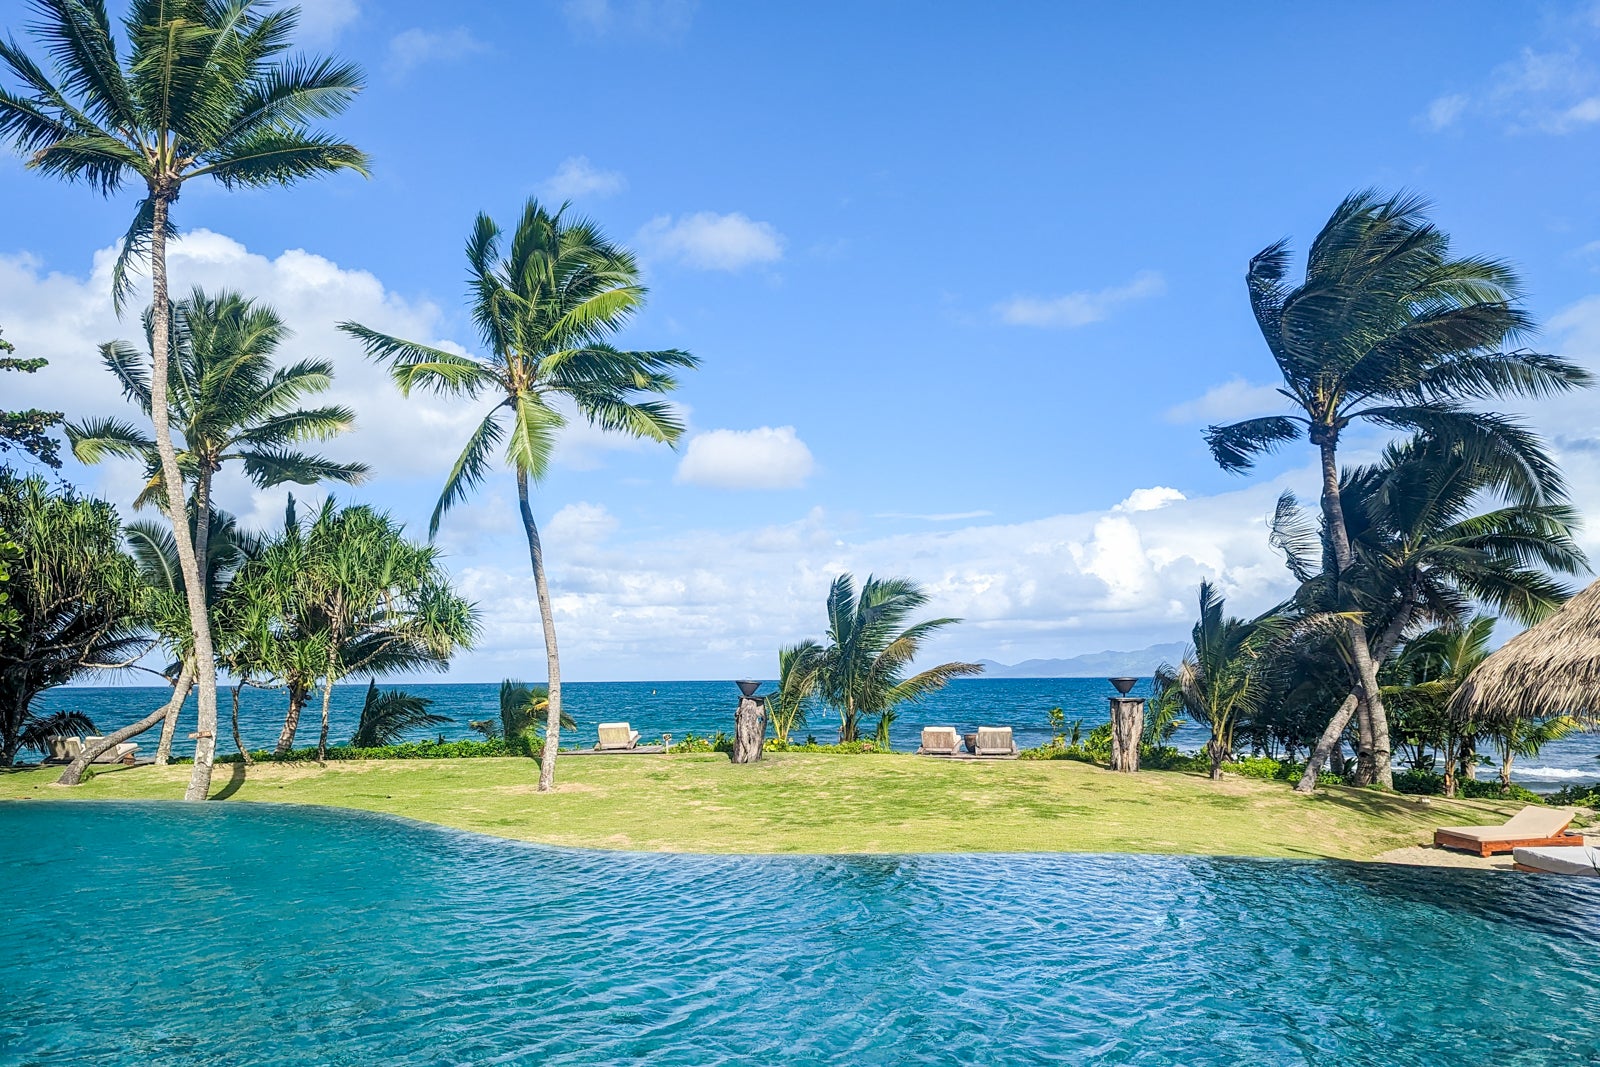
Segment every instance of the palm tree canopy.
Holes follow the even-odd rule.
[[[880,714],[905,701],[916,701],[946,685],[952,678],[982,673],[981,664],[958,662],[943,663],[914,674],[907,674],[926,640],[938,631],[961,620],[947,617],[912,622],[912,616],[929,602],[927,594],[911,579],[868,577],[857,593],[853,576],[845,572],[833,581],[827,600],[829,625],[825,646],[814,655],[815,686],[826,703],[851,715]]]
[[[143,181],[147,193],[130,225],[114,276],[118,310],[129,288],[128,266],[147,251],[155,222],[155,201],[171,202],[190,178],[209,177],[227,187],[275,185],[346,169],[366,174],[368,159],[361,151],[311,127],[313,122],[342,112],[363,85],[359,67],[330,59],[287,55],[299,15],[296,7],[275,7],[261,0],[132,0],[122,24],[124,42],[114,33],[104,0],[33,0],[33,35],[43,47],[49,72],[12,38],[0,43],[0,67],[10,74],[14,88],[0,87],[0,137],[27,158],[27,166],[70,181],[83,181],[108,196],[130,181]]]
[[[634,351],[620,349],[610,342],[641,307],[646,295],[633,254],[610,240],[593,221],[568,216],[566,205],[554,212],[530,198],[508,245],[498,225],[481,213],[466,246],[473,315],[485,353],[482,357],[466,356],[390,336],[349,321],[340,328],[362,343],[371,357],[388,364],[394,381],[406,395],[415,389],[471,398],[487,394],[494,400],[448,476],[429,527],[434,534],[444,513],[482,482],[502,444],[506,463],[535,482],[543,479],[561,429],[573,412],[603,430],[674,445],[685,430],[677,410],[658,397],[678,387],[673,370],[697,366],[697,358],[681,350]]]
[[[128,524],[123,531],[129,550],[148,589],[142,621],[181,657],[191,654],[193,639],[176,541],[168,524],[141,521]],[[262,552],[263,538],[240,529],[234,516],[219,509],[210,512],[207,557],[203,570],[206,586],[206,602],[216,609],[239,570]],[[234,628],[226,624],[216,628],[225,634]],[[196,517],[191,510],[191,526]]]
[[[1227,745],[1235,727],[1257,712],[1273,688],[1273,679],[1269,677],[1274,660],[1269,654],[1294,628],[1295,622],[1290,617],[1269,613],[1251,621],[1227,616],[1225,599],[1209,581],[1202,581],[1198,591],[1199,616],[1191,632],[1191,645],[1177,668],[1164,664],[1156,671],[1156,684],[1163,700],[1176,699],[1193,720],[1212,729],[1215,740]]]
[[[1368,190],[1350,196],[1338,207],[1311,246],[1302,283],[1289,281],[1290,257],[1286,241],[1270,245],[1250,261],[1246,282],[1257,323],[1284,381],[1280,390],[1295,412],[1209,428],[1206,437],[1218,463],[1228,470],[1249,470],[1257,455],[1308,434],[1314,444],[1334,441],[1347,425],[1359,419],[1387,427],[1490,442],[1513,456],[1523,453],[1518,476],[1531,486],[1559,490],[1560,477],[1553,465],[1526,451],[1527,434],[1507,419],[1467,408],[1463,402],[1512,395],[1538,397],[1589,384],[1590,374],[1567,360],[1514,347],[1534,326],[1517,302],[1520,284],[1509,265],[1491,259],[1452,256],[1447,236],[1427,219],[1428,204],[1413,196],[1382,197]]]
[[[355,414],[344,406],[299,407],[300,401],[330,388],[334,374],[330,361],[304,358],[283,366],[276,365],[277,350],[291,333],[273,308],[228,291],[210,296],[198,287],[173,307],[168,382],[169,418],[177,445],[179,467],[187,480],[217,472],[228,462],[240,462],[247,477],[262,489],[284,483],[311,484],[325,479],[354,484],[364,481],[370,469],[363,463],[337,463],[296,448],[300,442],[329,439],[353,427]],[[66,431],[76,458],[91,465],[110,457],[143,459],[148,480],[135,506],[161,501],[164,490],[154,439],[131,424],[110,417],[69,424]],[[111,342],[101,346],[102,363],[119,382],[125,396],[148,416],[153,409],[147,359],[125,342]],[[147,310],[145,321],[147,339],[154,320]]]
[[[365,696],[358,726],[349,743],[352,748],[374,748],[396,744],[410,731],[426,727],[430,728],[452,722],[449,717],[433,713],[428,710],[434,702],[399,689],[379,690],[374,679],[369,681],[369,687]]]

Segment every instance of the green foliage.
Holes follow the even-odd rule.
[[[960,620],[940,617],[913,623],[910,617],[930,599],[914,581],[901,578],[879,579],[869,575],[858,595],[852,574],[840,574],[831,585],[827,603],[829,627],[825,644],[809,640],[786,651],[792,683],[787,693],[780,684],[781,698],[798,704],[815,694],[840,715],[840,742],[858,741],[863,716],[878,715],[877,742],[887,748],[887,734],[898,704],[917,701],[944,686],[954,677],[982,673],[981,665],[955,662],[935,666],[908,677],[907,672],[927,638]]]
[[[18,449],[54,469],[60,469],[59,442],[50,435],[50,430],[62,421],[63,413],[30,409],[22,411],[0,411],[0,454]],[[19,359],[9,355],[15,350],[11,344],[0,337],[0,369],[32,374],[49,364],[43,358]]]
[[[1504,788],[1498,781],[1481,781],[1465,777],[1457,782],[1458,795],[1470,799],[1509,799],[1528,804],[1544,804],[1552,800],[1559,804],[1566,802],[1553,797],[1549,798],[1514,783]],[[1431,796],[1441,796],[1446,793],[1444,776],[1425,769],[1413,768],[1395,775],[1395,791],[1405,794]]]
[[[816,702],[818,679],[817,672],[821,663],[822,648],[814,640],[808,639],[796,645],[781,648],[779,652],[779,678],[777,690],[767,698],[766,703],[777,741],[787,742],[792,732],[808,726],[810,705]]]
[[[548,687],[542,686],[531,686],[515,680],[503,680],[499,696],[500,718],[496,734],[505,739],[509,751],[537,759],[542,753],[546,717],[549,707]],[[561,716],[561,728],[576,729],[576,722],[564,711]]]
[[[733,745],[732,738],[722,731],[718,731],[713,737],[702,737],[689,733],[682,740],[674,743],[667,750],[672,753],[731,753]]]
[[[824,744],[809,741],[805,743],[787,742],[772,740],[765,744],[766,751],[785,753],[863,754],[880,754],[891,750],[875,741],[869,740]],[[731,751],[731,742],[727,750]]]
[[[133,560],[121,550],[120,526],[115,509],[103,501],[80,497],[69,490],[51,490],[40,476],[21,478],[0,467],[0,527],[16,546],[5,587],[10,609],[15,612],[14,626],[0,630],[0,766],[9,766],[23,747],[43,751],[51,737],[93,731],[93,723],[75,711],[42,716],[32,710],[33,699],[44,690],[137,660],[149,645],[142,637],[140,622],[147,595]]]
[[[448,717],[428,712],[434,701],[395,689],[380,691],[373,680],[369,680],[369,687],[365,696],[358,726],[349,743],[354,750],[394,746],[406,732],[425,727],[432,727],[452,722]]]
[[[326,749],[321,761],[440,759],[503,757],[516,754],[500,738],[480,741],[465,740],[453,741],[420,741],[374,747],[334,746]],[[251,753],[252,761],[278,763],[318,762],[317,747],[303,747],[280,753],[272,750],[259,750]],[[219,763],[241,763],[242,757],[236,753],[216,758]]]
[[[1563,787],[1549,796],[1549,802],[1558,806],[1576,806],[1600,809],[1600,784],[1575,784]]]

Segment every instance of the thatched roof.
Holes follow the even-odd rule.
[[[1545,718],[1565,713],[1573,715],[1590,724],[1600,723],[1600,582],[1596,582],[1572,598],[1560,611],[1507,642],[1473,671],[1451,701],[1451,712],[1483,723],[1515,718]]]

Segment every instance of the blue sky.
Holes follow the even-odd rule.
[[[1200,577],[1218,578],[1242,611],[1265,607],[1289,587],[1265,540],[1264,517],[1281,487],[1305,487],[1307,454],[1292,449],[1247,479],[1220,473],[1199,437],[1204,423],[1272,410],[1270,364],[1250,318],[1241,279],[1249,255],[1284,235],[1301,251],[1343,194],[1366,185],[1423,192],[1461,250],[1501,255],[1519,265],[1547,347],[1600,366],[1600,6],[1361,3],[1202,10],[1196,5],[758,5],[638,0],[436,5],[326,0],[307,6],[304,41],[362,62],[370,85],[335,129],[373,154],[374,173],[263,193],[186,190],[176,216],[191,237],[173,256],[176,283],[237,286],[278,304],[298,330],[297,351],[333,357],[362,428],[329,451],[368,459],[378,476],[355,494],[390,508],[420,532],[473,412],[402,401],[330,326],[342,317],[473,349],[463,305],[463,238],[480,209],[509,222],[527,195],[566,198],[642,254],[653,298],[626,338],[640,347],[684,346],[704,360],[680,392],[693,432],[679,454],[578,433],[541,493],[568,667],[575,678],[711,677],[769,670],[776,644],[821,631],[821,592],[837,569],[907,574],[929,584],[939,609],[968,618],[935,652],[1010,661],[1183,639]],[[50,357],[52,368],[13,391],[80,416],[121,410],[92,345],[133,331],[110,316],[105,253],[125,227],[135,200],[54,185],[9,159],[0,164],[0,326],[25,354]],[[464,586],[485,605],[486,641],[453,672],[463,680],[535,672],[540,650],[508,476],[500,476],[440,534]],[[1531,410],[1566,461],[1580,507],[1600,509],[1600,464],[1592,397]],[[228,505],[264,523],[283,499],[233,483]],[[71,476],[125,501],[135,472],[104,467]],[[0,22],[20,31],[23,5],[9,2]]]

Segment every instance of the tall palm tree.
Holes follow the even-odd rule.
[[[514,471],[547,652],[549,703],[539,791],[552,789],[561,718],[561,683],[558,647],[541,544],[530,501],[530,484],[543,480],[561,430],[572,413],[605,430],[672,445],[681,437],[684,427],[673,407],[654,397],[677,388],[672,369],[696,367],[697,359],[681,350],[626,351],[608,342],[642,307],[646,294],[635,258],[588,220],[567,217],[565,205],[554,213],[530,198],[507,248],[502,249],[502,230],[486,215],[480,213],[467,243],[472,310],[486,354],[476,359],[400,339],[348,321],[340,327],[364,344],[370,356],[389,365],[392,377],[405,395],[418,388],[470,400],[487,395],[493,402],[450,472],[431,519],[430,537],[436,532],[444,513],[478,487],[494,465],[494,452],[504,441],[504,458]]]
[[[1225,600],[1207,580],[1199,588],[1199,618],[1192,629],[1191,644],[1177,667],[1162,663],[1155,676],[1159,702],[1176,702],[1192,719],[1211,730],[1206,748],[1210,763],[1210,777],[1220,780],[1223,764],[1234,752],[1234,730],[1251,718],[1275,689],[1277,680],[1272,676],[1274,661],[1270,653],[1293,630],[1293,619],[1269,613],[1251,621],[1225,615]]]
[[[1419,626],[1461,624],[1480,603],[1525,625],[1541,620],[1565,602],[1570,591],[1552,575],[1581,573],[1588,563],[1573,534],[1578,517],[1568,505],[1554,501],[1564,494],[1558,478],[1535,485],[1523,482],[1498,451],[1473,442],[1424,434],[1387,447],[1379,463],[1345,471],[1340,485],[1340,507],[1351,543],[1351,565],[1341,573],[1330,562],[1333,551],[1325,516],[1319,530],[1290,493],[1280,498],[1272,535],[1301,584],[1292,604],[1300,610],[1362,618],[1367,653],[1380,664]],[[1358,685],[1325,729],[1297,789],[1311,792],[1317,775],[1363,698]],[[1348,630],[1337,645],[1347,664],[1352,660]],[[1530,452],[1543,464],[1542,448],[1535,441]],[[1377,739],[1363,735],[1363,746],[1375,746]]]
[[[787,697],[801,703],[814,692],[840,715],[840,743],[858,741],[862,716],[879,715],[877,740],[887,747],[889,726],[899,703],[919,700],[946,685],[952,678],[982,673],[980,663],[949,662],[906,676],[926,640],[938,631],[961,620],[948,617],[911,622],[912,615],[927,604],[930,597],[913,581],[901,578],[879,579],[869,575],[857,595],[853,576],[847,572],[834,579],[826,602],[829,626],[825,644],[807,641],[792,650],[791,665],[796,681]]]
[[[227,188],[284,185],[346,169],[366,174],[367,157],[356,148],[310,128],[311,121],[340,113],[362,86],[359,68],[329,58],[285,57],[296,25],[298,8],[271,8],[262,0],[133,0],[123,23],[128,52],[122,55],[103,0],[34,0],[35,33],[54,67],[54,79],[12,39],[0,43],[0,61],[18,88],[0,88],[0,137],[25,156],[29,167],[109,196],[129,183],[142,183],[145,191],[125,236],[114,272],[114,300],[119,311],[130,288],[130,268],[148,257],[152,283],[152,380],[167,382],[170,332],[166,244],[173,231],[170,212],[187,181],[207,177]],[[171,437],[166,391],[156,389],[150,405],[166,505],[187,582],[200,697],[195,766],[184,798],[203,801],[209,790],[216,729],[215,656],[201,589],[199,559],[187,526],[182,477]]]
[[[1369,191],[1351,195],[1338,207],[1310,247],[1304,281],[1296,286],[1289,281],[1290,254],[1284,240],[1269,246],[1251,260],[1246,281],[1255,318],[1284,382],[1280,390],[1295,412],[1211,427],[1205,434],[1216,461],[1230,472],[1250,470],[1257,456],[1303,436],[1319,451],[1323,508],[1334,577],[1353,566],[1352,547],[1340,501],[1337,450],[1343,432],[1355,421],[1478,442],[1501,453],[1523,481],[1537,487],[1555,477],[1519,426],[1466,403],[1513,395],[1542,396],[1588,384],[1589,374],[1561,358],[1510,347],[1534,325],[1517,303],[1519,281],[1509,265],[1482,257],[1452,257],[1448,237],[1427,220],[1427,204],[1412,196],[1381,197]],[[1355,687],[1360,691],[1373,748],[1362,771],[1366,779],[1392,785],[1387,722],[1365,623],[1354,616],[1347,622]]]

